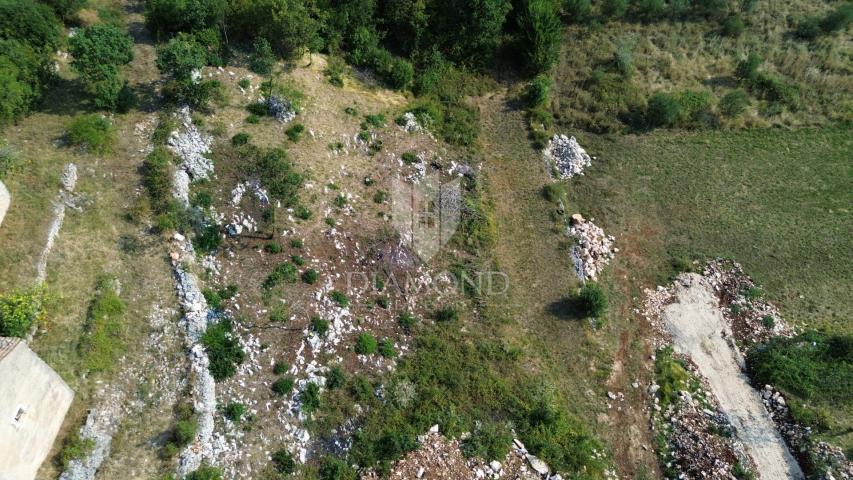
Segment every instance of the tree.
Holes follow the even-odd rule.
[[[607,17],[615,19],[620,19],[624,17],[628,10],[629,4],[628,0],[604,0],[601,5],[601,12]]]
[[[523,9],[518,18],[522,53],[527,69],[533,73],[540,73],[549,70],[558,59],[561,37],[562,27],[556,12],[556,7],[551,0],[526,0]]]
[[[672,95],[664,93],[655,93],[649,100],[646,115],[646,120],[650,127],[656,127],[673,126],[677,121],[681,112],[681,107],[678,101]]]
[[[228,5],[226,0],[147,0],[145,8],[146,23],[149,28],[158,38],[179,32],[193,32],[214,27],[218,28],[224,21]]]
[[[171,40],[166,44],[157,48],[157,57],[156,64],[161,73],[169,75],[174,79],[178,81],[186,81],[191,82],[194,72],[198,71],[205,65],[206,59],[206,53],[202,47],[195,42],[176,38]]]
[[[13,122],[19,117],[27,112],[34,93],[30,85],[23,81],[22,82],[20,69],[8,58],[4,56],[0,56],[0,126]]]
[[[6,0],[0,0],[0,38],[4,39],[17,40],[42,52],[53,53],[59,45],[60,39],[60,24],[50,8],[40,3],[32,1]]]
[[[276,60],[269,42],[264,38],[257,38],[254,43],[254,50],[250,62],[250,67],[252,71],[261,75],[267,75],[271,72]]]
[[[119,76],[118,67],[130,62],[133,57],[132,47],[133,43],[131,37],[113,26],[103,24],[81,29],[71,40],[71,53],[74,58],[72,66],[80,75],[86,86],[88,93],[92,95],[95,105],[100,108],[114,109],[118,107],[120,93],[126,84]]]
[[[42,0],[52,7],[59,17],[65,20],[69,19],[86,4],[87,0]]]
[[[274,52],[284,58],[293,58],[302,54],[307,50],[312,51],[318,50],[323,43],[319,34],[319,23],[303,1],[297,0],[234,0],[231,5],[232,13],[229,17],[235,33],[242,38],[265,38],[270,44]]]
[[[431,15],[428,27],[431,43],[440,47],[452,59],[465,63],[477,65],[487,64],[492,58],[500,44],[504,25],[507,15],[511,9],[511,3],[507,0],[436,0],[430,11]]]

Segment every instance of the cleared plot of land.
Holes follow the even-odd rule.
[[[738,132],[660,132],[639,136],[580,138],[581,143],[596,159],[586,173],[568,189],[571,206],[592,217],[623,246],[637,251],[637,258],[623,254],[616,262],[630,269],[630,280],[661,283],[673,272],[672,261],[723,256],[739,260],[790,322],[849,333],[853,326],[848,320],[853,314],[853,272],[849,260],[853,254],[853,220],[850,209],[853,204],[853,165],[850,161],[853,144],[850,128],[829,129],[757,130]]]
[[[713,392],[735,429],[735,433],[755,462],[762,479],[803,479],[803,473],[791,455],[763,405],[757,391],[750,386],[747,378],[739,366],[739,355],[731,348],[729,341],[732,337],[720,310],[717,299],[712,289],[699,275],[689,274],[679,278],[676,301],[665,308],[663,316],[667,329],[672,333],[675,350],[689,355],[696,363],[703,376],[707,378]]]

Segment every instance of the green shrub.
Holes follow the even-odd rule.
[[[681,112],[681,107],[678,102],[672,95],[664,93],[656,93],[651,96],[648,102],[648,106],[646,112],[646,119],[647,125],[653,128],[660,127],[670,127],[675,125]]]
[[[298,204],[298,192],[303,182],[303,176],[295,170],[293,163],[289,160],[286,151],[276,148],[263,153],[257,164],[258,171],[261,181],[268,190],[271,197],[282,202],[283,206],[288,207]]]
[[[401,58],[395,58],[392,62],[390,69],[385,75],[386,80],[391,87],[395,89],[402,90],[408,88],[412,83],[414,75],[414,69],[411,62]]]
[[[441,322],[453,322],[459,320],[459,312],[455,307],[451,305],[447,305],[439,309],[434,312],[434,317],[436,321]]]
[[[342,308],[346,308],[349,304],[349,300],[347,296],[343,293],[334,289],[329,295],[332,301]]]
[[[272,463],[277,473],[286,475],[294,473],[296,469],[296,463],[291,454],[285,449],[281,449],[272,454]]]
[[[734,38],[739,37],[742,35],[745,29],[745,26],[743,21],[739,15],[733,15],[728,17],[723,21],[722,26],[722,31],[723,35]]]
[[[299,266],[303,266],[305,263],[305,259],[299,255],[291,255],[291,261],[294,265]]]
[[[44,319],[46,296],[44,291],[40,288],[33,289],[0,296],[0,336],[25,338],[32,325],[37,325]]]
[[[614,19],[620,19],[624,17],[628,10],[629,4],[629,0],[603,0],[601,4],[601,12],[606,17]]]
[[[380,296],[375,301],[378,306],[384,309],[388,309],[390,304],[390,300],[389,297],[385,296]]]
[[[326,375],[326,387],[330,390],[334,390],[342,387],[346,385],[346,376],[343,370],[339,366],[335,366],[330,368]]]
[[[571,23],[584,24],[592,19],[592,5],[590,0],[563,0],[563,13],[567,21]]]
[[[93,96],[93,102],[97,108],[116,109],[119,105],[119,96],[123,90],[130,90],[119,76],[118,67],[130,62],[133,57],[132,49],[133,43],[131,37],[114,26],[105,24],[100,24],[80,29],[70,40],[70,53],[74,58],[72,66],[80,75],[88,93]],[[128,108],[128,100],[124,99],[122,108]]]
[[[344,83],[343,78],[347,68],[345,61],[339,57],[333,56],[328,58],[327,67],[324,71],[324,75],[328,78],[329,83],[337,87],[343,87]]]
[[[282,362],[275,362],[274,366],[273,367],[273,373],[277,375],[281,375],[285,373],[286,373],[289,368],[289,367],[286,363]]]
[[[329,323],[328,320],[316,316],[312,318],[311,323],[312,330],[320,336],[324,337],[328,331],[329,327]]]
[[[233,136],[231,141],[233,146],[240,146],[248,144],[250,140],[250,136],[245,133],[238,133]]]
[[[358,477],[356,471],[343,460],[337,458],[332,456],[325,456],[320,463],[319,472],[320,480],[356,480]]]
[[[213,204],[213,198],[210,192],[204,191],[199,191],[194,193],[191,199],[191,205],[198,208],[205,209],[210,208]]]
[[[302,123],[297,123],[288,128],[285,133],[289,140],[293,142],[298,142],[301,137],[305,127]]]
[[[355,345],[355,352],[359,354],[366,355],[376,353],[378,347],[376,338],[372,335],[368,333],[362,333],[357,337]]]
[[[311,219],[313,215],[311,211],[307,207],[300,205],[296,207],[294,215],[301,220],[307,220]]]
[[[770,329],[772,329],[775,325],[775,320],[773,316],[771,315],[765,315],[762,319],[762,324],[765,328]]]
[[[214,224],[211,224],[204,227],[197,233],[193,239],[193,245],[196,250],[203,253],[213,253],[218,249],[222,242],[222,236],[218,225]]]
[[[193,472],[192,472],[185,477],[185,480],[222,480],[223,478],[222,472],[219,468],[210,466],[203,465]]]
[[[386,117],[382,114],[369,114],[364,116],[364,122],[361,129],[366,130],[368,126],[375,128],[383,128],[386,124]]]
[[[251,85],[251,81],[247,78],[243,78],[238,81],[238,86],[243,89],[248,89]]]
[[[552,81],[550,77],[543,74],[535,76],[528,86],[526,94],[528,105],[531,107],[539,107],[544,106],[548,103],[550,90],[552,86]]]
[[[94,449],[96,441],[92,438],[82,439],[77,432],[70,434],[68,439],[64,442],[63,447],[59,454],[58,459],[59,463],[63,469],[67,469],[72,460],[81,460],[90,454]]]
[[[380,341],[378,345],[378,351],[381,356],[385,358],[392,358],[396,357],[397,353],[392,340],[387,338]]]
[[[606,313],[608,301],[605,292],[597,283],[591,282],[587,282],[580,290],[578,296],[578,300],[580,308],[587,316],[600,317]]]
[[[290,394],[293,390],[295,384],[295,380],[291,377],[284,377],[274,381],[271,388],[274,394],[278,396],[282,396]]]
[[[151,204],[155,212],[162,213],[168,210],[172,198],[173,166],[171,153],[165,148],[158,146],[147,155],[143,163],[142,171],[143,175],[143,182],[149,194],[151,200]]]
[[[848,1],[842,3],[832,11],[828,13],[820,22],[820,28],[827,34],[836,31],[844,31],[853,21],[853,3]]]
[[[417,323],[417,319],[414,315],[409,312],[401,312],[398,317],[398,323],[405,332],[410,333],[411,331]]]
[[[252,54],[250,58],[250,62],[249,66],[252,71],[261,75],[266,75],[270,74],[276,62],[276,59],[271,47],[269,41],[262,37],[257,37],[254,42]]]
[[[221,310],[224,304],[223,300],[219,294],[215,290],[211,289],[203,289],[202,293],[208,305],[212,309],[217,310]]]
[[[89,152],[102,154],[111,150],[116,140],[116,134],[115,129],[108,119],[96,114],[83,114],[75,117],[70,123],[67,129],[67,138],[70,145],[78,146]]]
[[[741,463],[737,462],[732,469],[732,475],[738,480],[755,480],[755,475],[746,467]]]
[[[735,69],[735,78],[745,83],[750,84],[756,80],[758,76],[758,69],[761,65],[763,61],[761,57],[756,52],[750,52],[747,57],[738,62]]]
[[[381,204],[385,203],[386,202],[388,197],[388,193],[386,191],[382,190],[378,190],[373,194],[373,199],[374,203]]]
[[[282,245],[278,242],[269,242],[265,244],[264,249],[267,253],[273,254],[277,254],[282,253],[283,249]]]
[[[197,419],[193,416],[188,417],[190,418],[181,419],[176,422],[173,434],[173,440],[178,447],[184,447],[190,444],[195,438],[198,427]]]
[[[659,386],[658,395],[662,409],[676,402],[680,391],[687,389],[690,378],[690,374],[685,368],[682,362],[673,357],[673,351],[671,347],[667,347],[658,351],[655,358],[655,369],[656,381]]]
[[[217,323],[209,326],[201,338],[201,342],[204,347],[210,361],[209,366],[210,373],[217,382],[235,375],[237,366],[245,360],[245,354],[239,342],[233,335],[231,323],[228,319],[223,319]]]
[[[638,0],[636,3],[637,12],[641,19],[648,21],[655,21],[660,19],[663,17],[665,10],[665,5],[663,0]]]
[[[307,284],[312,285],[316,283],[319,278],[319,273],[313,269],[309,269],[302,273],[302,281]]]
[[[527,70],[534,73],[543,73],[548,71],[557,60],[562,36],[562,26],[556,11],[556,3],[549,0],[530,0],[523,2],[522,8],[517,17],[519,32],[519,43],[524,64]]]
[[[306,412],[312,412],[318,409],[320,405],[320,390],[318,384],[312,382],[308,382],[302,391],[299,396],[299,400],[301,403],[301,409]]]
[[[246,406],[244,404],[237,402],[233,402],[226,405],[223,410],[224,416],[234,423],[240,423],[247,410]]]
[[[110,370],[124,351],[125,347],[125,341],[123,335],[124,326],[122,320],[125,309],[125,304],[115,291],[115,280],[110,278],[99,279],[95,297],[89,307],[84,333],[80,341],[80,351],[84,368],[92,372],[101,372]]]
[[[547,183],[543,188],[543,195],[548,201],[556,204],[566,199],[566,193],[565,186],[561,183]]]
[[[697,120],[704,114],[710,112],[713,100],[713,96],[710,91],[700,90],[685,90],[678,92],[675,96],[679,106],[679,112],[680,120],[684,123]]]
[[[486,460],[503,459],[507,454],[512,443],[513,438],[512,433],[505,423],[489,421],[479,423],[474,430],[469,438],[462,443],[461,448],[466,457],[479,457]]]
[[[720,101],[719,106],[721,113],[729,117],[736,117],[743,113],[749,105],[750,102],[748,94],[742,89],[735,89],[725,94]]]
[[[264,281],[262,286],[266,289],[272,289],[284,282],[291,283],[295,283],[298,278],[298,271],[295,265],[291,263],[282,263],[275,268],[267,277]]]

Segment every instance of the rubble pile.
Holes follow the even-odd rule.
[[[648,389],[652,399],[652,430],[658,432],[662,432],[667,444],[666,451],[659,452],[667,478],[692,478],[731,479],[731,471],[738,462],[754,471],[742,445],[732,436],[733,428],[710,391],[710,387],[688,359],[686,360],[687,369],[698,382],[698,386],[692,391],[680,391],[675,403],[662,408],[659,395],[660,386],[653,382]]]
[[[552,472],[546,463],[529,453],[519,440],[514,440],[510,450],[503,461],[492,460],[488,461],[476,457],[465,458],[460,447],[462,442],[460,439],[449,439],[440,433],[437,424],[425,434],[418,437],[420,447],[408,454],[396,463],[387,477],[383,477],[373,471],[361,476],[362,480],[376,480],[380,478],[388,478],[392,480],[408,480],[412,479],[433,480],[453,479],[458,480],[505,479],[522,480],[563,480],[562,475]],[[468,435],[462,434],[463,440]]]
[[[571,216],[567,234],[576,239],[577,243],[573,248],[571,252],[576,272],[581,279],[589,279],[596,280],[599,274],[603,269],[614,257],[619,249],[613,247],[614,237],[606,235],[602,229],[578,213]]]
[[[795,456],[809,456],[813,459],[811,463],[822,465],[826,468],[822,478],[828,479],[853,479],[853,462],[847,459],[843,450],[821,441],[815,442],[811,440],[812,428],[796,424],[791,417],[789,408],[782,394],[770,385],[765,385],[760,392],[762,401],[774,422]]]
[[[268,102],[264,98],[259,99],[259,103],[267,103],[269,114],[277,119],[280,123],[287,123],[294,119],[297,113],[297,111],[289,100],[275,96],[271,96]]]
[[[402,115],[402,124],[401,126],[403,130],[410,133],[423,131],[423,127],[419,123],[415,115],[411,112],[407,112]]]
[[[555,134],[543,152],[543,154],[548,164],[555,172],[558,178],[565,179],[578,175],[583,175],[583,169],[591,165],[591,158],[583,148],[579,144],[574,136],[570,137],[563,135]]]
[[[796,333],[783,319],[775,306],[760,298],[760,292],[755,283],[744,271],[740,263],[719,259],[715,259],[707,264],[703,270],[703,275],[718,295],[722,312],[736,339],[747,347],[757,343],[763,343],[775,336],[791,337]]]

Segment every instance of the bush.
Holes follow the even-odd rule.
[[[44,308],[46,299],[45,292],[38,288],[11,294],[0,296],[0,336],[25,338],[32,325],[38,325],[44,318]]]
[[[339,366],[335,366],[330,368],[326,376],[326,387],[330,390],[334,390],[345,386],[346,382],[346,377],[344,372]]]
[[[295,384],[295,380],[291,377],[286,377],[276,380],[272,385],[272,391],[278,396],[282,396],[290,394],[293,390]]]
[[[268,190],[272,198],[280,200],[285,207],[294,206],[298,201],[298,190],[302,187],[303,179],[301,174],[295,171],[294,166],[284,150],[276,148],[264,153],[258,162],[257,168],[262,182]]]
[[[828,13],[820,22],[820,28],[826,33],[830,33],[836,31],[844,31],[853,21],[853,3],[848,1],[841,4],[834,10]]]
[[[545,106],[548,102],[549,98],[549,94],[552,84],[551,77],[541,74],[535,77],[528,86],[526,95],[529,106],[533,108]]]
[[[584,24],[590,21],[592,17],[592,6],[590,0],[563,0],[563,13],[569,23]]]
[[[387,358],[392,358],[396,357],[397,353],[394,347],[394,344],[392,340],[386,338],[379,342],[378,351],[382,357]]]
[[[286,373],[289,368],[289,367],[286,363],[282,362],[275,362],[274,366],[273,367],[273,373],[277,375],[281,375],[285,373]]]
[[[758,70],[763,60],[756,52],[750,52],[747,57],[738,62],[735,69],[735,77],[743,82],[749,84],[756,80],[758,76]]]
[[[261,75],[266,75],[270,74],[276,62],[276,59],[269,41],[261,37],[257,37],[254,42],[252,54],[250,58],[250,69],[254,72]]]
[[[169,204],[172,200],[173,167],[171,154],[166,148],[158,146],[147,155],[142,167],[143,181],[151,199],[151,204],[154,210],[159,213],[165,212],[168,208]]]
[[[192,84],[192,77],[193,73],[203,68],[206,63],[206,52],[203,47],[194,41],[176,37],[172,39],[167,43],[158,47],[156,64],[160,72],[182,82]]]
[[[272,463],[277,473],[286,475],[294,473],[296,468],[296,463],[291,454],[285,449],[281,449],[272,454]]]
[[[222,242],[222,236],[219,227],[215,224],[211,224],[204,227],[197,233],[192,242],[195,249],[203,253],[213,253],[218,249]]]
[[[355,347],[355,352],[362,355],[367,355],[371,354],[376,353],[378,347],[376,338],[372,335],[368,333],[362,333],[357,337]]]
[[[324,74],[332,85],[339,87],[344,87],[343,77],[347,68],[345,61],[339,57],[334,56],[328,58],[327,67],[324,71]]]
[[[745,30],[745,26],[743,21],[739,15],[733,15],[728,17],[723,21],[722,26],[722,31],[723,35],[734,38],[741,36]]]
[[[193,416],[188,417],[190,418],[181,419],[176,422],[173,434],[174,443],[179,447],[183,447],[189,445],[195,438],[198,427],[197,419]]]
[[[701,115],[710,112],[713,96],[710,92],[702,90],[684,90],[677,93],[675,97],[678,103],[680,112],[680,120],[685,123],[700,118]]]
[[[307,284],[312,285],[316,283],[319,278],[319,273],[313,269],[309,269],[302,273],[302,281]]]
[[[661,406],[663,409],[677,401],[679,392],[686,389],[690,379],[690,375],[681,361],[674,358],[672,347],[667,347],[658,351],[655,358],[655,369],[656,381],[659,386],[658,395],[660,399]]]
[[[193,472],[192,472],[185,477],[185,480],[222,480],[223,477],[222,472],[219,468],[210,466],[203,465]]]
[[[564,185],[561,183],[548,183],[543,188],[543,195],[548,201],[556,204],[560,202],[565,200],[567,194]]]
[[[232,327],[229,319],[224,319],[219,322],[209,326],[201,338],[201,342],[204,347],[210,361],[209,366],[210,373],[217,382],[226,379],[236,374],[236,367],[245,360],[245,353],[232,332]]]
[[[603,316],[607,309],[607,298],[605,292],[597,283],[591,282],[587,282],[580,290],[578,296],[579,304],[582,310],[587,316],[598,317]]]
[[[240,146],[248,144],[250,140],[250,136],[245,133],[236,133],[232,138],[232,146]]]
[[[395,58],[392,62],[389,70],[385,75],[386,80],[391,87],[395,89],[402,90],[408,88],[412,83],[414,75],[414,69],[410,61],[400,58]]]
[[[523,60],[528,71],[536,73],[546,72],[553,66],[558,57],[562,33],[562,26],[556,12],[555,2],[548,0],[527,0],[523,3],[522,10],[518,13],[519,43]]]
[[[272,289],[284,282],[291,283],[295,283],[298,278],[298,271],[295,265],[291,263],[282,263],[275,268],[267,277],[264,281],[262,286],[266,289]]]
[[[412,314],[408,312],[401,312],[398,317],[398,323],[405,332],[410,333],[411,331],[417,323],[417,318]]]
[[[664,93],[656,93],[649,98],[646,114],[646,122],[648,126],[652,128],[661,127],[670,127],[675,125],[681,112],[681,107],[677,100],[672,95]]]
[[[313,317],[311,321],[311,326],[313,331],[319,335],[319,336],[324,337],[328,331],[329,327],[329,321],[320,317]]]
[[[806,40],[812,40],[821,35],[822,31],[820,25],[820,18],[815,16],[809,16],[800,20],[797,25],[795,31],[795,35],[800,38]]]
[[[604,16],[614,19],[620,19],[624,17],[628,10],[629,4],[629,0],[604,0],[601,4],[601,11]]]
[[[297,123],[288,128],[285,132],[286,135],[290,141],[295,142],[299,141],[304,130],[304,125],[300,123]]]
[[[115,291],[114,279],[106,278],[100,280],[95,297],[89,307],[84,332],[80,342],[80,350],[84,368],[92,372],[101,372],[110,370],[124,350],[125,343],[122,336],[124,326],[121,319],[125,309],[125,304]]]
[[[320,405],[320,390],[318,384],[309,381],[299,396],[299,400],[301,404],[301,409],[306,412],[312,412],[318,409]]]
[[[320,480],[356,480],[358,477],[356,471],[344,461],[332,456],[326,456],[321,461],[319,471]]]
[[[343,293],[334,289],[329,295],[332,301],[342,308],[346,308],[349,304],[349,300],[347,296]]]
[[[108,119],[96,114],[83,114],[75,117],[68,126],[67,133],[67,138],[70,145],[78,146],[89,152],[102,154],[110,151],[116,139],[116,133],[114,127]]]
[[[95,446],[95,440],[92,438],[82,439],[77,432],[70,434],[68,439],[64,442],[63,447],[58,456],[58,460],[63,469],[67,469],[72,460],[80,460],[91,454]]]
[[[223,409],[224,416],[234,423],[240,423],[247,410],[246,406],[242,403],[236,402],[232,402],[225,406],[224,411]]]
[[[459,312],[455,307],[451,305],[447,305],[435,311],[434,316],[435,320],[439,322],[456,322],[459,318]]]
[[[658,20],[662,18],[664,13],[665,7],[663,0],[638,0],[636,3],[637,12],[641,19],[649,22]]]
[[[742,89],[736,89],[725,94],[721,99],[719,104],[720,112],[729,117],[735,117],[743,113],[749,105],[750,102],[748,94]]]
[[[467,440],[463,441],[461,448],[466,457],[478,457],[488,460],[503,459],[509,450],[513,438],[512,433],[505,423],[489,421],[478,424]]]
[[[379,190],[374,193],[373,198],[374,203],[381,204],[385,203],[389,194],[385,191],[383,190]]]

